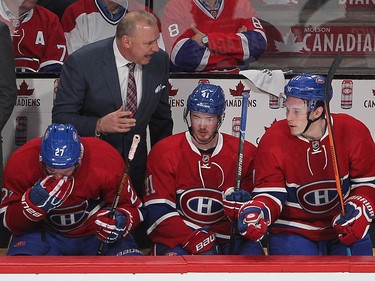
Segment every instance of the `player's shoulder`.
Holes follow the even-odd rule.
[[[151,149],[148,158],[151,161],[157,161],[157,162],[169,159],[179,158],[177,155],[181,155],[182,151],[186,151],[187,147],[187,142],[184,133],[177,133],[164,138],[155,143]]]
[[[342,130],[345,134],[349,134],[351,133],[355,134],[362,131],[367,131],[368,129],[366,125],[361,121],[350,115],[343,113],[333,113],[335,114],[331,114],[333,121],[333,128],[335,128],[335,125],[338,130]]]
[[[111,145],[107,142],[99,138],[93,137],[80,137],[82,144],[88,147],[97,148],[102,148],[110,150],[114,149],[112,145]]]
[[[59,18],[55,13],[44,7],[39,5],[36,5],[34,8],[33,12],[33,17],[35,17],[34,15],[36,15],[40,17],[43,21],[45,23],[49,21],[55,21],[60,22]]]
[[[98,160],[105,158],[110,158],[119,160],[123,158],[122,157],[121,155],[112,145],[105,141],[98,138],[92,137],[81,137],[81,142],[83,146],[84,150],[84,158],[86,154],[87,156],[91,156]]]
[[[177,133],[164,138],[160,140],[154,145],[152,149],[163,149],[167,148],[170,150],[173,148],[181,146],[181,143],[185,141],[185,132],[179,132],[181,133]]]
[[[10,159],[24,159],[36,157],[39,158],[40,151],[42,139],[41,137],[37,137],[37,138],[32,139],[27,142],[21,146],[11,154]]]
[[[85,13],[89,14],[95,12],[99,12],[94,0],[78,0],[71,4],[66,8],[64,13],[69,12],[67,13],[76,14],[81,14],[85,12]]]
[[[62,17],[61,21],[63,24],[67,24],[67,22],[74,21],[80,16],[82,15],[83,16],[88,15],[92,13],[99,12],[99,10],[95,4],[95,1],[91,0],[79,0],[71,4],[66,8]]]
[[[259,145],[261,145],[265,143],[268,145],[272,143],[280,143],[280,140],[285,139],[292,137],[293,137],[290,132],[290,128],[289,127],[286,119],[283,119],[278,121],[274,121],[268,128],[265,128],[265,131],[260,140]]]
[[[345,113],[332,113],[331,116],[333,118],[334,122],[341,123],[345,123],[347,122],[357,124],[362,122],[354,117]]]
[[[265,131],[264,135],[271,135],[271,136],[283,134],[291,132],[290,131],[290,130],[286,119],[282,119],[280,120],[275,120],[269,127],[265,127]]]
[[[234,144],[238,144],[239,142],[239,137],[231,135],[227,133],[221,132],[222,137],[223,135],[224,144],[227,143]],[[251,146],[256,147],[251,142],[245,139],[244,144],[246,146]]]
[[[221,133],[223,137],[223,148],[226,152],[231,151],[231,153],[237,154],[238,152],[239,142],[239,138],[235,136],[230,135],[226,133]],[[245,140],[244,143],[244,154],[249,156],[255,154],[257,150],[257,148],[254,144],[247,140]]]

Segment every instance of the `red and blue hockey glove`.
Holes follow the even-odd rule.
[[[223,197],[223,202],[224,212],[227,217],[231,220],[239,218],[238,217],[238,213],[241,206],[245,203],[249,201],[251,197],[250,193],[245,190],[241,189],[236,191],[235,192],[234,187],[230,187],[224,192]]]
[[[106,208],[101,210],[97,213],[97,217],[95,223],[97,226],[97,231],[96,236],[97,234],[98,239],[106,243],[113,243],[124,237],[128,234],[131,227],[133,223],[131,217],[130,213],[127,213],[123,208],[118,208],[115,210],[113,218],[109,218],[110,211]]]
[[[336,231],[338,235],[339,240],[344,244],[348,246],[361,239],[366,235],[369,229],[371,222],[374,217],[374,210],[371,204],[365,198],[358,196],[349,197],[344,206],[345,210],[345,214],[343,217],[341,214],[336,216],[333,220],[333,226]]]
[[[64,177],[60,179],[55,179],[54,175],[50,175],[42,180],[39,179],[34,185],[34,186],[27,190],[22,197],[23,212],[30,220],[37,221],[44,219],[47,213],[62,205],[66,200],[69,196],[73,190],[74,184],[74,178],[70,177]]]
[[[218,246],[216,242],[216,237],[214,233],[210,231],[209,232],[209,228],[202,228],[196,230],[187,238],[185,242],[182,243],[184,249],[187,251],[191,254],[196,255],[213,255],[218,254]]]
[[[256,201],[250,201],[245,204],[240,208],[238,218],[238,227],[239,233],[248,239],[252,241],[258,241],[262,239],[267,232],[268,226],[270,223],[270,214],[268,209],[263,202]]]

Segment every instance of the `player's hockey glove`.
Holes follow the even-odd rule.
[[[344,206],[345,213],[344,217],[340,214],[333,218],[333,226],[337,233],[339,239],[342,243],[346,245],[350,245],[357,241],[362,239],[367,233],[369,229],[372,218],[374,218],[374,210],[371,204],[364,198],[360,196],[355,196],[348,198]]]
[[[125,210],[121,208],[116,208],[113,218],[109,217],[110,210],[108,208],[100,210],[97,214],[97,217],[95,223],[97,226],[97,231],[96,236],[97,234],[98,239],[106,243],[113,243],[126,236],[133,225],[132,216]]]
[[[22,197],[23,212],[26,217],[33,221],[39,221],[45,218],[46,214],[52,210],[59,207],[64,203],[71,193],[73,189],[74,185],[74,178],[70,177],[64,177],[60,179],[55,179],[54,175],[50,175],[43,179],[44,180],[39,179],[34,185],[34,186],[27,190]]]
[[[201,228],[194,231],[182,244],[184,249],[190,253],[190,254],[197,255],[213,255],[218,254],[218,246],[216,242],[216,237],[214,233],[210,231],[208,227],[204,228]]]
[[[238,218],[238,227],[239,233],[248,239],[252,241],[258,241],[262,239],[267,232],[268,226],[270,223],[270,215],[269,210],[264,203],[257,201],[250,201],[245,204],[240,208]]]
[[[224,192],[223,197],[224,214],[231,220],[239,218],[238,217],[238,212],[241,206],[245,203],[249,201],[251,197],[250,193],[245,190],[241,189],[236,191],[235,192],[234,187],[230,187]]]

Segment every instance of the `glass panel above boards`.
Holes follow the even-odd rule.
[[[345,55],[337,74],[359,75],[374,74],[375,60],[375,0],[221,0],[206,0],[207,3],[212,2],[212,6],[204,4],[202,0],[158,0],[156,1],[147,1],[161,21],[163,40],[167,36],[175,38],[176,42],[173,49],[167,49],[172,59],[176,59],[175,63],[179,65],[178,52],[182,53],[190,44],[191,52],[186,53],[193,66],[182,72],[205,71],[205,64],[209,56],[225,55],[227,60],[237,60],[239,69],[280,69],[285,72],[298,73],[303,72],[326,73],[336,55],[340,53]],[[241,10],[249,10],[248,19],[255,15],[261,22],[267,38],[267,47],[259,58],[242,61],[238,57],[238,48],[244,48],[243,56],[249,55],[245,52],[253,50],[243,42],[254,40],[258,37],[248,33],[233,23],[241,16]],[[208,36],[208,50],[199,49],[205,44],[198,42],[199,36],[194,37],[199,31]],[[216,67],[222,72],[231,72],[232,68],[222,69],[225,59],[220,60],[216,58],[218,62]],[[242,39],[240,47],[235,41],[229,40],[233,34],[239,35]],[[202,59],[194,66],[194,54],[198,54],[203,51]],[[233,13],[232,21],[219,19],[228,13]],[[194,33],[191,29],[192,24],[202,29]],[[235,25],[237,29],[229,33],[229,25]],[[189,27],[182,30],[178,29],[183,23]],[[218,37],[222,38],[222,45],[218,46]],[[232,47],[232,53],[223,54]],[[186,37],[195,40],[196,45]],[[172,21],[176,15],[176,22]],[[209,72],[216,70],[211,68]]]

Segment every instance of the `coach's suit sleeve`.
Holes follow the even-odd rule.
[[[150,121],[149,125],[151,146],[152,146],[158,141],[172,134],[173,126],[173,121],[171,115],[171,110],[169,102],[169,94],[168,90],[169,80],[169,58],[167,54],[163,52],[164,56],[163,57],[164,61],[160,64],[159,69],[164,69],[163,73],[165,73],[164,80],[160,84],[166,86],[162,90],[160,99],[157,108],[153,114]]]
[[[64,123],[70,123],[74,125],[81,136],[95,136],[95,131],[96,123],[98,119],[120,108],[121,104],[121,97],[119,84],[113,49],[113,37],[90,44],[81,48],[69,56],[63,67],[60,77],[60,81],[52,112],[52,118],[53,122]]]
[[[15,103],[17,95],[16,78],[15,70],[14,53],[11,39],[9,30],[6,24],[0,22],[0,67],[1,65],[0,72],[0,133],[3,128],[8,120],[13,110]]]

